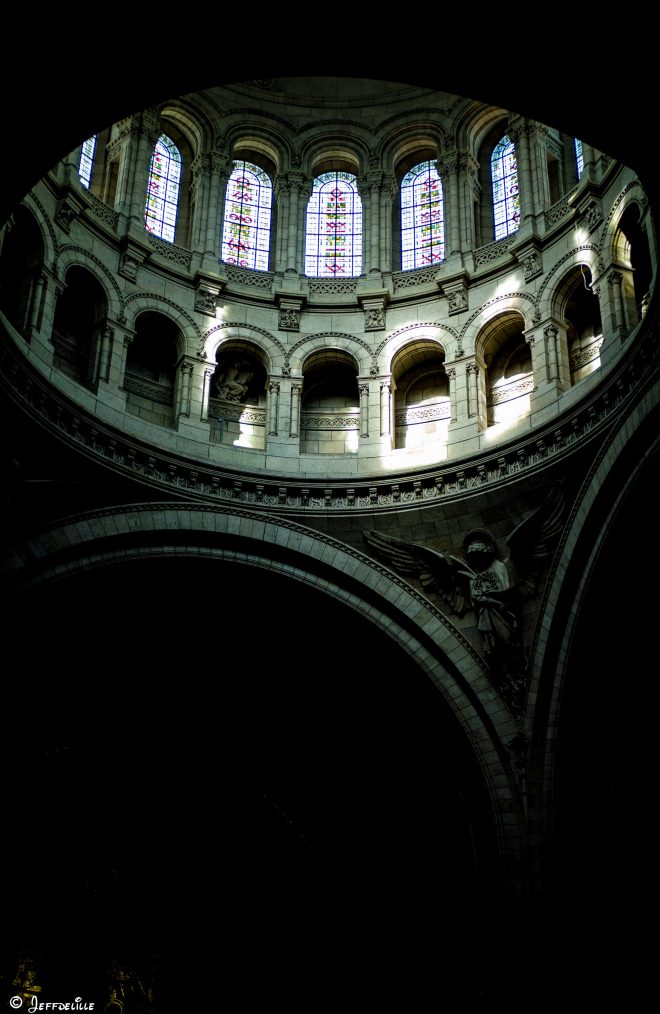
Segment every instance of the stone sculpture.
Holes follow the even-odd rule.
[[[562,486],[556,485],[541,505],[516,527],[506,539],[508,554],[504,560],[500,559],[494,537],[485,529],[472,529],[463,539],[463,559],[417,543],[410,543],[377,531],[365,531],[364,538],[374,551],[400,573],[418,577],[424,591],[436,593],[454,614],[461,617],[470,609],[474,611],[481,636],[483,653],[491,678],[513,711],[519,712],[526,683],[528,661],[522,634],[522,603],[537,593],[539,576],[561,531],[564,503]]]

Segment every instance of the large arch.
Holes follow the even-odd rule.
[[[498,896],[524,859],[511,816],[520,808],[506,746],[507,720],[470,649],[413,589],[358,553],[302,527],[250,513],[167,504],[145,504],[78,517],[43,531],[14,553],[6,618],[33,676],[15,685],[8,706],[16,716],[29,711],[33,754],[23,782],[44,823],[56,819],[85,830],[88,865],[131,879],[116,925],[129,954],[135,937],[124,920],[134,920],[138,962],[149,938],[159,954],[161,990],[181,988],[178,970],[164,968],[168,953],[189,954],[188,925],[196,926],[202,908],[218,913],[199,948],[211,954],[229,929],[237,963],[244,968],[247,954],[268,968],[274,960],[326,975],[335,933],[340,931],[344,964],[335,981],[347,985],[349,966],[397,957],[401,973],[414,961],[420,986],[436,979],[438,948],[454,956],[438,990],[474,996],[473,949],[468,957],[455,928],[489,897]],[[29,934],[47,913],[51,876],[68,877],[64,838],[41,864],[43,896],[29,895],[20,926]],[[60,927],[63,949],[72,933],[96,918],[86,910]],[[91,976],[110,931],[105,927],[86,958]],[[323,627],[290,625],[299,610],[323,617]],[[183,607],[193,594],[197,620],[191,624]],[[492,958],[487,940],[478,945],[484,968]],[[35,858],[24,845],[19,867]],[[381,668],[382,642],[387,643],[388,667]]]

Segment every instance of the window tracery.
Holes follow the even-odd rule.
[[[443,191],[442,184],[435,162],[430,160],[419,164],[407,172],[401,183],[401,225],[402,271],[429,266],[443,260],[445,255],[444,216]]]
[[[243,160],[234,162],[234,168],[228,181],[226,194],[221,259],[228,264],[265,271],[269,270],[270,232],[273,188],[270,178],[266,172],[255,164]]]
[[[182,162],[180,151],[171,139],[163,133],[158,140],[154,148],[150,166],[145,213],[145,228],[153,235],[173,243],[175,238],[177,213],[179,197]]]
[[[513,141],[505,134],[494,148],[491,157],[491,175],[495,240],[503,239],[518,230],[520,222],[520,202],[516,153]]]
[[[305,274],[314,277],[349,277],[361,274],[362,258],[362,202],[357,190],[356,176],[347,172],[335,171],[322,174],[314,180],[312,194],[307,208],[306,232]]]
[[[576,163],[577,173],[578,179],[581,178],[584,168],[584,161],[582,140],[575,138],[574,143],[575,147]]]
[[[93,169],[95,152],[97,137],[94,135],[84,142],[81,149],[79,164],[79,174],[81,185],[87,189],[90,189]]]

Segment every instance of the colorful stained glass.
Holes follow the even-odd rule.
[[[156,143],[151,160],[145,212],[145,228],[152,234],[169,242],[174,243],[182,164],[180,152],[176,146],[164,133]]]
[[[81,185],[88,189],[90,188],[96,143],[96,135],[95,135],[83,142],[79,164],[79,173]]]
[[[581,140],[575,138],[575,150],[576,158],[577,176],[579,180],[583,172],[584,166],[583,148]]]
[[[493,150],[491,158],[491,171],[495,240],[499,240],[518,230],[520,223],[520,204],[516,153],[514,144],[506,134]]]
[[[357,189],[356,177],[351,173],[337,171],[323,174],[314,180],[313,189],[307,210],[306,232],[305,275],[313,277],[352,277],[361,274],[362,258],[362,204]]]
[[[236,161],[227,186],[225,205],[221,259],[226,263],[267,272],[269,266],[270,231],[273,188],[269,176],[260,167],[245,161]]]
[[[444,218],[443,193],[442,183],[434,161],[427,161],[417,165],[404,176],[401,185],[401,228],[402,270],[406,270],[428,266],[442,261],[445,255]]]

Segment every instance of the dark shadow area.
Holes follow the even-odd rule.
[[[14,676],[3,693],[3,712],[9,717],[2,761],[16,804],[2,885],[6,963],[24,950],[39,954],[44,996],[99,996],[113,958],[153,983],[156,1011],[173,1010],[195,980],[210,978],[224,994],[240,988],[246,1009],[266,995],[318,1005],[329,994],[367,997],[431,984],[454,996],[475,997],[480,971],[480,942],[465,946],[467,928],[488,893],[496,862],[487,801],[475,761],[434,685],[390,639],[349,609],[276,573],[207,561],[159,559],[104,568],[53,587],[8,612]]]

